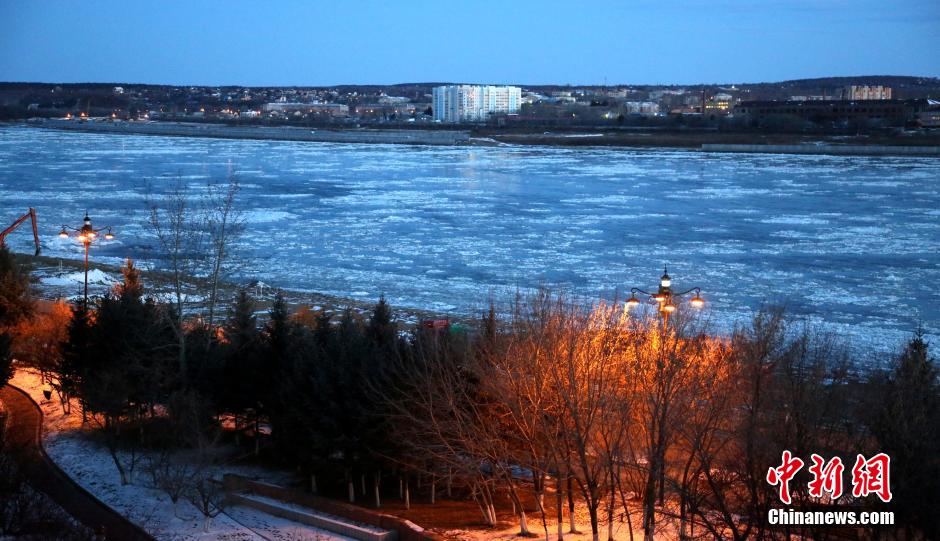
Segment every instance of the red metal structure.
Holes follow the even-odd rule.
[[[4,245],[6,236],[17,228],[28,219],[31,219],[33,232],[35,243],[35,255],[40,255],[40,243],[38,234],[36,210],[30,206],[27,213],[18,218],[13,224],[0,233],[0,245]]]
[[[424,320],[420,322],[420,326],[425,328],[437,330],[448,330],[451,325],[448,317],[441,319],[432,319]]]

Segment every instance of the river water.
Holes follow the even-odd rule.
[[[159,257],[147,228],[146,194],[168,190],[181,178],[195,191],[234,172],[242,186],[240,205],[249,224],[241,245],[244,279],[363,300],[385,295],[393,304],[467,315],[479,309],[492,297],[501,302],[542,284],[563,289],[586,300],[621,297],[632,286],[653,289],[665,263],[678,288],[700,286],[709,303],[708,314],[722,329],[744,320],[764,303],[785,303],[790,312],[869,349],[880,350],[898,345],[921,323],[935,339],[940,328],[940,160],[934,158],[711,154],[679,150],[527,147],[425,147],[153,137],[62,132],[16,126],[0,128],[0,206],[6,223],[30,206],[37,207],[45,254],[79,259],[80,247],[55,235],[63,223],[78,225],[86,207],[97,225],[113,225],[119,240],[93,248],[92,258],[112,263],[128,256],[151,264]],[[30,252],[30,236],[21,230],[7,241],[16,251]]]

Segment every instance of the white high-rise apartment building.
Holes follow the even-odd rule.
[[[521,104],[521,88],[512,86],[474,85],[447,85],[434,88],[432,107],[434,119],[443,122],[477,122],[486,121],[490,114],[499,113],[510,114],[517,113]]]

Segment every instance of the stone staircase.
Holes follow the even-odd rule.
[[[357,523],[338,517],[318,512],[299,505],[259,495],[249,492],[227,493],[227,500],[230,505],[240,505],[258,510],[274,516],[280,517],[361,541],[398,541],[397,532],[387,530],[361,523]]]
[[[426,531],[410,522],[397,517],[276,485],[256,481],[234,474],[225,474],[222,481],[228,504],[245,506],[276,516],[362,541],[440,541],[442,537]]]

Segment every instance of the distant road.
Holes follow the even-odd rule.
[[[75,519],[96,532],[104,532],[106,539],[118,541],[154,541],[152,537],[118,513],[102,503],[78,485],[46,455],[40,443],[42,420],[42,413],[37,404],[21,389],[7,385],[0,388],[0,400],[8,414],[7,434],[12,445],[25,451],[22,455],[22,465],[32,487],[46,494]]]

